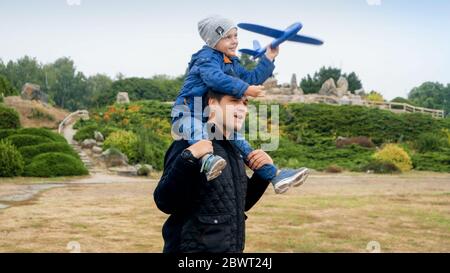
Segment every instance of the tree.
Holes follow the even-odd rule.
[[[407,98],[417,105],[423,107],[435,109],[444,109],[446,113],[450,113],[450,84],[447,84],[447,86],[437,82],[425,82],[419,86],[412,89]]]
[[[88,107],[94,107],[98,108],[108,103],[106,94],[112,91],[111,88],[113,80],[106,75],[102,74],[97,74],[88,78],[86,83],[87,87],[88,101]]]
[[[384,99],[381,93],[375,91],[371,91],[367,96],[366,99],[370,101],[379,102],[384,102]]]
[[[18,93],[16,89],[14,88],[6,77],[0,74],[0,96],[7,96],[18,95]]]
[[[240,58],[240,62],[242,66],[248,70],[252,70],[257,66],[257,62],[251,59],[249,54],[241,54]]]
[[[331,78],[336,82],[342,76],[346,78],[349,84],[349,91],[353,93],[357,90],[362,89],[362,84],[355,72],[351,72],[350,74],[342,74],[341,69],[329,67],[323,67],[317,72],[315,72],[313,78],[309,74],[301,80],[300,86],[306,94],[317,93],[320,89],[324,82]]]

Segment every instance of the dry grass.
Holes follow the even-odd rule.
[[[19,114],[21,126],[26,128],[30,127],[34,127],[38,128],[43,127],[51,129],[57,129],[59,124],[69,113],[65,110],[47,105],[48,106],[43,105],[41,102],[37,101],[24,100],[19,96],[9,96],[4,98],[4,102],[6,106],[16,109]],[[47,119],[37,119],[33,118],[33,111],[39,111],[42,115],[53,118],[53,120]]]
[[[450,252],[450,174],[414,173],[406,175],[385,176],[356,174],[314,174],[305,185],[292,190],[285,195],[275,195],[270,188],[259,203],[248,213],[247,228],[246,252],[364,252],[369,241],[378,241],[381,245],[381,250],[387,252]],[[115,184],[68,184],[64,187],[43,191],[31,200],[19,203],[7,209],[0,210],[0,252],[67,252],[67,244],[72,240],[80,243],[82,252],[160,252],[162,248],[161,228],[166,216],[155,207],[152,195],[156,183],[135,181]],[[15,185],[0,183],[0,194],[13,189]]]

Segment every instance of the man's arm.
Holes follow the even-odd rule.
[[[268,181],[262,180],[258,175],[254,173],[252,177],[248,180],[247,193],[246,197],[245,210],[246,211],[250,210],[259,200],[262,196],[266,190],[270,182]]]
[[[199,165],[186,160],[184,160],[181,156],[182,151],[188,146],[181,143],[183,142],[173,143],[167,152],[164,162],[164,172],[154,192],[154,199],[157,206],[161,211],[167,214],[173,214],[189,207],[190,202],[193,191],[196,187],[195,183],[199,183],[200,178],[199,173]]]
[[[212,153],[213,149],[211,141],[207,140],[201,140],[196,143],[188,147],[185,141],[174,142],[166,154],[164,165],[164,172],[154,192],[154,199],[157,206],[160,210],[168,214],[171,214],[184,211],[190,208],[192,198],[196,193],[200,184],[204,178],[200,173],[200,167],[197,160],[208,153]],[[184,158],[180,155],[185,149],[190,151],[193,157],[193,161]]]

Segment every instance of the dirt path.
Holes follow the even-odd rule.
[[[270,187],[255,207],[248,214],[246,252],[366,252],[367,243],[374,241],[379,242],[383,252],[427,252],[450,252],[450,174],[412,172],[401,175],[331,174],[314,173],[302,187],[292,189],[284,195],[276,195]],[[73,179],[27,181],[11,179],[0,181],[0,203],[8,207],[0,210],[0,252],[68,252],[67,244],[75,242],[80,243],[82,252],[160,252],[162,247],[161,228],[167,216],[156,208],[152,196],[157,180],[96,174],[92,176]]]

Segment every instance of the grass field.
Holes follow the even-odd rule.
[[[382,252],[450,252],[450,174],[413,172],[403,175],[327,174],[313,174],[304,186],[294,189],[283,195],[275,195],[270,187],[258,204],[248,213],[246,245],[246,252],[367,252],[367,244],[372,241],[378,242]],[[87,184],[63,178],[56,187],[41,188],[31,199],[25,200],[10,198],[30,191],[34,185],[46,184],[44,180],[31,181],[27,185],[21,178],[0,180],[0,203],[10,207],[0,210],[0,252],[69,252],[68,243],[74,241],[80,244],[81,252],[160,252],[162,248],[161,228],[166,216],[157,209],[153,201],[152,193],[156,185],[156,180],[133,179],[129,181],[123,178],[116,183],[95,184],[99,182],[112,182],[93,179]],[[49,183],[56,184],[57,180],[52,179]]]

